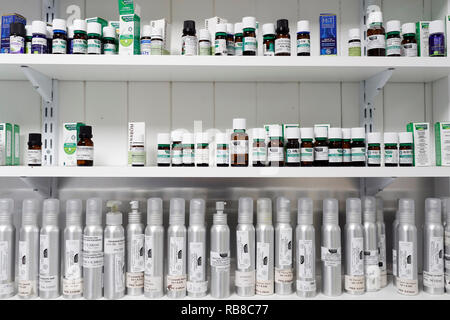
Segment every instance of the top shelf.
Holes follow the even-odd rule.
[[[28,66],[53,79],[79,81],[194,81],[205,82],[210,81],[237,82],[297,82],[301,81],[314,82],[352,82],[365,80],[385,70],[394,68],[395,71],[389,82],[429,82],[450,76],[450,58],[360,57],[265,57],[261,56],[253,57],[175,56],[123,56],[33,55],[11,55],[1,54],[0,59],[0,80],[26,80],[20,66]]]

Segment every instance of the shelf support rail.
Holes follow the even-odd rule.
[[[360,194],[361,198],[365,196],[375,196],[377,193],[382,191],[392,183],[396,180],[396,178],[390,177],[379,177],[381,178],[375,177],[377,178],[361,178],[360,181]]]
[[[58,192],[57,178],[53,177],[21,177],[20,179],[27,185],[40,195],[43,199],[52,198],[57,198],[58,196],[57,192]]]

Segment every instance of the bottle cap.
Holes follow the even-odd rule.
[[[381,133],[379,132],[371,132],[367,134],[367,140],[368,144],[381,144]]]
[[[358,198],[348,198],[346,201],[346,222],[347,224],[352,223],[361,224],[361,200]]]
[[[228,142],[226,134],[222,133],[216,133],[216,139],[215,137],[216,143],[217,144],[227,144],[230,142]]]
[[[12,224],[12,216],[14,205],[14,201],[11,199],[0,199],[0,224]]]
[[[428,223],[436,223],[441,224],[442,222],[441,200],[436,198],[429,198],[425,200],[425,222]]]
[[[211,41],[211,38],[210,33],[208,29],[200,29],[199,34],[199,40],[206,40]]]
[[[170,135],[167,133],[158,133],[157,137],[157,141],[158,145],[170,145]]]
[[[369,26],[374,23],[382,23],[383,21],[383,15],[381,11],[374,11],[369,14],[368,20],[368,24]]]
[[[213,224],[216,225],[226,225],[227,223],[227,216],[228,215],[224,214],[224,208],[226,204],[226,203],[222,201],[218,201],[220,202],[216,202],[216,211],[217,211],[213,216]]]
[[[351,140],[351,129],[349,128],[342,128],[342,133],[344,141],[345,140]]]
[[[27,25],[25,26],[26,32],[26,36],[28,37],[32,37],[32,25]]]
[[[301,128],[300,130],[301,134],[301,138],[302,140],[307,139],[313,139],[314,137],[314,132],[313,128]]]
[[[189,222],[190,226],[195,225],[202,225],[202,227],[205,223],[205,201],[202,199],[192,199],[190,202],[190,211]]]
[[[170,200],[170,207],[169,224],[172,225],[184,225],[185,223],[185,200],[182,198],[174,198]]]
[[[253,198],[244,197],[243,198],[239,198],[238,217],[238,223],[241,224],[252,224],[253,222]]]
[[[87,32],[88,34],[92,34],[101,35],[102,31],[102,27],[100,23],[94,22],[91,22],[87,23]]]
[[[324,226],[325,224],[338,225],[339,221],[338,203],[339,202],[335,199],[328,198],[328,199],[323,200],[323,222]]]
[[[92,134],[92,127],[90,126],[80,126],[79,138],[82,139],[86,138],[89,139],[93,137]]]
[[[328,132],[328,138],[331,139],[342,139],[342,129],[340,128],[330,128]]]
[[[319,127],[314,127],[314,135],[316,139],[319,138],[327,138],[328,136],[328,129],[326,127],[318,126]]]
[[[66,29],[68,29],[68,37],[69,39],[73,39],[74,35],[74,26],[70,26]]]
[[[260,224],[272,224],[272,204],[271,199],[267,198],[261,198],[257,200],[257,223]]]
[[[174,130],[176,131],[172,131],[171,135],[172,139],[172,142],[181,142],[183,137],[183,133],[182,131]]]
[[[277,222],[282,223],[290,223],[291,219],[290,206],[290,200],[284,197],[278,197],[277,200]]]
[[[114,27],[106,26],[107,27],[103,27],[103,38],[111,38],[115,39],[116,37],[116,29]]]
[[[275,35],[275,27],[273,23],[265,23],[267,24],[263,24],[262,28],[263,32],[263,35]]]
[[[185,20],[183,26],[183,34],[191,33],[195,34],[196,33],[195,22],[196,21],[190,20]]]
[[[414,200],[410,199],[400,199],[399,202],[399,212],[398,210],[399,218],[399,223],[406,224],[415,224],[415,211]]]
[[[364,222],[371,222],[375,223],[376,221],[376,201],[375,197],[370,196],[366,196],[363,200],[363,212]]]
[[[226,24],[222,23],[221,24],[217,24],[216,27],[216,34],[219,33],[226,33],[227,29],[227,28]]]
[[[289,139],[300,139],[300,128],[293,127],[289,127],[287,128],[286,129],[286,138]]]
[[[300,198],[298,201],[298,213],[297,218],[298,224],[307,225],[312,225],[313,223],[313,203],[312,199],[308,198]]]
[[[123,221],[122,214],[119,210],[119,206],[121,205],[121,201],[111,200],[106,202],[106,207],[111,208],[109,212],[106,215],[106,225],[114,226],[121,225]]]
[[[233,120],[233,129],[236,130],[246,130],[246,119],[242,118],[236,118],[234,119]]]
[[[358,28],[354,28],[350,29],[348,34],[349,40],[360,40],[361,36],[360,29]]]
[[[229,34],[233,35],[234,33],[234,25],[231,23],[227,23],[227,34]]]
[[[380,7],[377,5],[369,5],[367,8],[366,12],[368,16],[371,12],[381,11]]]
[[[81,226],[82,210],[82,201],[79,199],[72,199],[66,201],[66,226]]]
[[[198,144],[208,144],[209,142],[209,136],[207,132],[199,132],[195,134],[195,143]]]
[[[237,22],[239,23],[235,23],[234,28],[234,33],[237,34],[242,34],[243,32],[243,26],[242,22]]]
[[[10,35],[15,34],[19,36],[24,37],[26,36],[26,31],[25,26],[24,24],[19,22],[15,22],[10,24]]]
[[[305,32],[310,32],[310,24],[308,20],[302,20],[297,22],[297,31],[298,33]]]
[[[163,222],[163,203],[162,199],[158,198],[149,198],[147,201],[147,224],[149,225],[158,226],[162,226]]]
[[[162,28],[157,27],[153,27],[151,30],[151,36],[152,40],[154,38],[162,38],[163,35]]]
[[[33,34],[37,34],[46,35],[47,33],[47,26],[45,22],[36,20],[32,22],[32,32]]]
[[[384,222],[384,208],[383,199],[378,197],[377,199],[376,197],[377,204],[376,202],[377,212],[377,222]]]
[[[412,132],[401,132],[398,134],[399,138],[399,143],[402,144],[412,144],[413,142],[413,137]]]
[[[53,29],[52,27],[53,32],[57,30],[66,31],[67,29],[66,24],[66,20],[62,19],[53,19],[52,26],[53,24]]]
[[[386,27],[386,33],[395,32],[400,32],[401,28],[401,22],[398,20],[391,20],[387,22]]]
[[[41,146],[42,144],[42,135],[38,133],[30,133],[29,136],[28,142],[28,146],[33,146],[37,145]]]
[[[397,133],[395,132],[387,132],[385,133],[384,134],[384,144],[398,144],[399,138]]]
[[[87,30],[87,24],[85,20],[79,19],[75,19],[73,23],[73,24],[75,31],[81,31],[86,32]]]
[[[269,127],[269,136],[272,137],[279,137],[281,138],[283,136],[282,131],[282,127],[279,125],[274,125]]]
[[[406,23],[402,25],[402,33],[405,34],[415,34],[416,32],[416,27],[415,23]]]
[[[277,26],[276,30],[278,34],[279,33],[284,34],[289,33],[289,23],[287,19],[281,19],[277,20]]]
[[[185,133],[183,134],[182,143],[185,144],[194,144],[194,135],[190,133]]]
[[[351,139],[365,139],[366,134],[365,133],[365,129],[361,127],[357,127],[359,128],[351,128]]]
[[[102,225],[102,208],[103,206],[102,199],[98,198],[92,198],[87,200],[86,205],[86,225]]]
[[[429,29],[430,35],[438,33],[444,33],[445,28],[444,27],[444,22],[441,20],[434,20],[436,21],[431,21],[429,25]]]
[[[144,37],[151,37],[151,25],[144,25],[142,31],[141,38]]]
[[[60,206],[59,200],[57,199],[45,199],[43,203],[42,221],[42,225],[45,226],[58,226],[58,217]]]
[[[142,222],[141,219],[141,214],[139,211],[139,201],[133,200],[135,201],[130,201],[129,205],[130,203],[131,212],[129,212],[128,217],[128,224],[139,224]]]
[[[39,202],[37,199],[26,199],[23,201],[22,212],[22,224],[23,226],[28,225],[37,225],[38,210]]]
[[[254,128],[253,131],[253,137],[254,141],[256,139],[262,140],[261,139],[265,140],[266,136],[266,130],[263,128]]]
[[[242,21],[243,29],[251,28],[252,29],[256,29],[256,18],[254,17],[250,17],[244,17]]]

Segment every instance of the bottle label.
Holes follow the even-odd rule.
[[[19,272],[18,277],[19,275],[19,281],[25,281],[29,280],[30,276],[29,275],[29,263],[31,258],[29,254],[29,245],[28,241],[19,241]]]
[[[435,274],[425,271],[423,271],[423,283],[424,287],[426,287],[436,289],[444,289],[445,285],[444,276],[444,274]]]
[[[206,55],[208,56],[211,55],[211,46],[209,41],[202,41],[200,42],[199,43],[199,55],[203,56]]]
[[[379,260],[378,249],[376,250],[369,250],[364,252],[364,272],[365,272],[367,291],[376,291],[380,289],[381,285],[381,271],[379,265]]]
[[[205,148],[197,148],[196,151],[195,156],[195,160],[196,164],[209,164],[209,148],[203,149]]]
[[[235,42],[235,56],[242,56],[243,54],[243,42]]]
[[[257,279],[256,282],[256,294],[259,295],[272,295],[274,292],[274,284],[273,280],[263,280]]]
[[[329,148],[325,146],[317,146],[319,147],[314,147],[314,157],[315,161],[328,161],[329,159]]]
[[[184,258],[185,242],[185,237],[178,237],[172,236],[169,240],[169,276],[180,276],[184,277],[184,288],[185,284],[186,278],[184,274],[184,261],[183,256]]]
[[[268,150],[268,161],[284,161],[284,148],[282,147],[269,147]]]
[[[256,265],[256,269],[257,275],[256,273],[257,285],[260,280],[265,281],[269,281],[270,279],[269,270],[270,258],[269,253],[270,255],[270,244],[268,243],[261,242],[257,242],[257,248]]]
[[[445,240],[444,245],[445,253],[444,258],[445,278],[445,287],[447,292],[450,292],[450,232],[446,231],[445,232]]]
[[[351,161],[354,162],[365,162],[365,150],[367,150],[363,147],[355,147],[351,148]]]
[[[84,268],[96,268],[103,267],[104,262],[103,251],[103,236],[91,236],[83,235],[83,249],[82,260]]]
[[[210,260],[211,266],[223,271],[228,270],[229,270],[230,266],[230,252],[217,252],[211,251],[210,254]]]
[[[344,148],[343,151],[343,163],[351,163],[351,149],[347,148]]]
[[[377,49],[385,49],[386,47],[385,35],[380,34],[378,35],[372,35],[367,37],[367,48],[368,50]]]
[[[301,162],[313,162],[314,160],[314,149],[312,148],[301,148]]]
[[[195,152],[193,148],[183,148],[183,164],[194,164],[195,162]]]
[[[311,280],[298,280],[296,281],[297,291],[300,292],[316,292],[316,283],[315,279]]]
[[[274,56],[275,54],[275,48],[274,43],[273,41],[263,45],[263,55],[266,56]]]
[[[187,286],[187,291],[190,293],[206,293],[207,289],[207,286],[208,282],[206,281],[202,281],[196,282],[188,281],[186,282]]]
[[[102,45],[100,40],[98,39],[88,39],[87,44],[87,53],[90,54],[101,54]]]
[[[413,242],[399,241],[398,264],[398,277],[402,279],[410,280],[414,280],[414,271],[413,263],[414,256],[413,258],[414,251]]]
[[[364,293],[365,289],[365,280],[364,275],[353,275],[355,276],[349,275],[345,275],[344,278],[344,286],[346,291],[350,293],[357,294],[359,294]]]
[[[33,280],[19,280],[18,283],[18,295],[24,297],[32,296],[33,295],[37,295],[37,281]]]
[[[42,163],[42,150],[30,150],[30,148],[27,152],[28,165],[41,165]]]
[[[413,163],[413,151],[411,150],[404,150],[400,149],[399,152],[399,163],[402,164],[412,165]]]
[[[73,54],[86,54],[87,52],[87,40],[83,39],[74,39],[72,40]]]
[[[311,279],[315,277],[314,272],[314,267],[315,261],[314,256],[314,248],[312,240],[298,240],[298,277],[301,279]]]
[[[116,45],[111,43],[105,43],[103,46],[103,54],[106,55],[115,55],[116,53]]]
[[[163,280],[161,276],[149,276],[145,273],[144,280],[144,292],[149,293],[163,292]]]
[[[52,42],[52,53],[55,54],[66,54],[67,52],[67,41],[63,39],[53,39]]]
[[[379,165],[381,164],[381,151],[379,150],[368,150],[367,153],[368,164],[372,164]]]
[[[387,266],[386,265],[386,238],[385,234],[379,234],[379,264],[382,274],[385,273],[386,273]]]
[[[140,45],[141,49],[141,55],[150,55],[151,53],[151,39],[141,39]]]
[[[443,237],[431,237],[429,241],[429,246],[428,251],[429,255],[428,258],[429,264],[427,267],[427,271],[432,274],[443,274],[444,270],[444,261],[443,257],[444,249],[444,241]]]
[[[104,250],[105,254],[120,254],[124,252],[125,252],[125,240],[124,236],[119,238],[105,238]]]
[[[116,293],[122,293],[125,289],[125,271],[124,273],[125,267],[125,251],[122,252],[118,254],[114,254],[114,261],[113,259],[114,266],[114,288]],[[105,242],[109,241],[105,238]]]
[[[399,156],[398,150],[390,149],[385,149],[385,153],[384,151],[385,157],[385,164],[393,164],[397,165]]]
[[[32,42],[30,41],[26,41],[25,49],[25,53],[27,54],[31,54],[32,52]]]
[[[397,250],[395,249],[392,250],[393,264],[393,276],[397,277],[398,275],[398,267],[397,254]]]
[[[444,34],[438,34],[430,36],[429,41],[429,56],[445,56],[445,50],[446,46],[445,42],[445,38]]]
[[[162,55],[163,53],[163,41],[159,39],[152,39],[151,42],[151,55]]]
[[[170,292],[185,292],[186,290],[186,275],[167,275],[167,291]]]
[[[40,234],[40,251],[39,272],[39,277],[46,276],[50,275],[50,267],[49,262],[51,254],[50,250],[49,249],[49,236],[45,234]]]
[[[80,160],[93,161],[94,157],[94,148],[91,146],[79,146],[78,145],[76,154],[77,156],[77,160]]]
[[[388,56],[397,55],[401,55],[401,39],[399,38],[388,38],[386,42],[386,55]]]
[[[231,144],[231,155],[243,155],[248,154],[249,147],[248,146],[248,140],[233,140]]]
[[[228,55],[234,56],[235,54],[235,45],[234,41],[228,41],[227,39],[227,49]]]
[[[291,53],[291,40],[288,38],[278,38],[280,39],[275,39],[275,54],[277,54],[286,53],[290,55]]]
[[[340,148],[334,149],[335,148],[331,149],[330,147],[329,152],[329,162],[332,163],[342,163],[343,161],[343,149]]]
[[[216,39],[215,42],[215,55],[227,55],[227,46],[226,39]]]
[[[32,53],[35,54],[43,54],[47,53],[47,39],[45,38],[37,37],[33,37],[32,40]]]
[[[298,148],[288,148],[290,149],[286,149],[286,162],[289,163],[299,163],[300,161],[300,149]]]
[[[131,261],[130,270],[128,270],[132,273],[137,273],[144,272],[144,234],[134,234],[132,235],[131,236],[131,252],[127,252],[130,256],[130,263]]]
[[[279,237],[278,241],[279,245],[278,264],[281,267],[290,266],[288,267],[292,266],[292,246],[293,248],[292,239],[292,228],[287,228],[285,229],[280,229],[279,232]]]
[[[250,268],[251,266],[251,259],[250,250],[251,250],[249,242],[249,232],[247,231],[237,231],[236,233],[237,245],[237,269],[240,270],[245,270]]]
[[[139,289],[144,287],[144,273],[142,272],[135,273],[131,272],[127,272],[126,275],[126,287],[132,289]]]
[[[64,278],[62,282],[62,287],[63,295],[82,295],[83,293],[83,282],[81,278],[79,279],[74,279],[70,280]]]
[[[341,248],[331,248],[321,247],[321,259],[325,266],[328,267],[335,267],[341,265]]]
[[[24,52],[25,39],[23,37],[19,36],[10,36],[10,53],[13,54],[23,54]]]
[[[351,248],[350,257],[351,261],[350,266],[350,276],[364,276],[364,239],[362,238],[352,238],[350,242]]]
[[[183,151],[179,149],[175,150],[172,149],[172,158],[171,160],[173,165],[179,165],[183,164]]]
[[[219,164],[228,164],[229,162],[229,150],[227,149],[217,149],[216,152],[216,163]]]
[[[171,157],[170,150],[158,150],[157,155],[157,163],[160,164],[170,164],[171,162]]]
[[[76,280],[81,283],[82,273],[82,255],[81,257],[82,249],[82,239],[78,240],[65,240],[65,259],[64,278],[68,280]]]
[[[243,51],[246,52],[255,52],[256,54],[257,46],[257,42],[255,37],[247,36],[243,38]]]
[[[147,236],[146,234],[145,239],[145,275],[152,276],[156,275],[155,274],[155,263],[153,258],[154,256],[154,249],[155,251],[154,245],[155,247],[154,241],[154,237],[152,236]]]
[[[197,37],[193,36],[183,36],[182,39],[182,55],[191,56],[197,55]]]
[[[356,42],[350,42],[348,45],[348,55],[351,56],[361,56],[361,42]]]
[[[275,268],[275,283],[288,284],[293,283],[294,275],[293,269],[291,268],[287,269],[283,269]]]
[[[204,281],[206,277],[205,276],[205,250],[203,242],[189,242],[189,261],[188,259],[189,266],[189,280],[198,282],[199,281]]]
[[[9,260],[10,256],[8,242],[6,241],[0,241],[0,281],[7,281],[8,279],[10,270],[8,270],[9,268]]]
[[[267,159],[267,149],[264,147],[253,147],[252,150],[253,158],[253,162],[261,162],[265,163]]]
[[[417,57],[418,55],[418,48],[417,43],[409,43],[402,45],[402,56],[407,57]]]
[[[145,147],[143,146],[132,146],[130,147],[129,158],[129,163],[136,166],[137,165],[144,166],[146,161],[146,156]]]
[[[297,39],[297,53],[310,53],[310,39]]]
[[[235,285],[238,287],[254,287],[255,285],[255,271],[240,271],[236,270],[235,275]]]
[[[401,278],[397,278],[397,287],[398,293],[405,295],[417,295],[419,291],[418,288],[418,280],[413,280]]]

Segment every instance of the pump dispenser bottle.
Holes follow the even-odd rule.
[[[60,296],[60,233],[58,220],[60,205],[59,200],[55,199],[46,199],[43,204],[42,227],[40,233],[40,248],[39,271],[39,297],[45,299],[53,299]]]
[[[292,293],[293,276],[292,255],[293,245],[292,240],[293,232],[291,224],[290,207],[290,200],[281,196],[277,200],[277,222],[275,228],[275,294],[287,295]]]
[[[314,297],[316,294],[315,260],[315,231],[313,223],[313,204],[312,199],[306,198],[302,198],[298,200],[298,214],[297,218],[298,224],[296,230],[297,251],[296,256],[297,282],[296,280],[297,288],[297,295],[301,297]]]
[[[134,296],[142,295],[144,284],[144,226],[142,222],[141,212],[139,212],[139,201],[130,201],[131,211],[128,215],[128,224],[126,230],[126,241],[127,263],[126,283],[127,295]]]
[[[253,198],[239,198],[238,219],[238,224],[236,230],[237,262],[235,278],[236,290],[237,295],[244,297],[255,296],[255,228],[253,225]]]
[[[18,292],[19,298],[26,299],[37,298],[38,292],[39,260],[39,228],[37,223],[39,202],[35,199],[26,199],[23,201],[22,216],[22,222],[19,234],[18,267]]]
[[[0,299],[8,298],[14,295],[15,291],[15,228],[13,224],[12,216],[14,207],[14,203],[12,199],[0,199],[0,250],[1,254],[0,279]]]
[[[74,299],[81,298],[83,293],[83,285],[82,250],[82,241],[83,231],[81,223],[82,213],[82,201],[79,199],[74,199],[66,201],[66,226],[64,230],[62,247],[63,246],[62,254],[63,256],[63,272],[62,289],[63,297],[67,299]]]
[[[323,201],[323,213],[321,250],[322,272],[322,291],[325,296],[339,296],[342,292],[341,269],[341,230],[339,226],[338,201],[330,198]]]
[[[346,201],[346,224],[344,228],[345,240],[345,292],[352,294],[363,294],[365,290],[364,263],[364,230],[361,221],[361,200],[357,198],[348,198]]]
[[[187,259],[188,276],[187,283],[187,291],[189,297],[197,298],[204,297],[207,291],[206,270],[206,239],[205,216],[205,201],[202,199],[192,199],[190,202],[190,210],[188,234]]]
[[[397,289],[400,294],[409,295],[414,295],[418,294],[418,261],[417,252],[417,229],[415,225],[415,215],[414,200],[410,199],[400,199],[399,204],[399,214],[398,237],[398,251],[397,255],[398,265],[398,270]]]
[[[144,293],[147,298],[161,298],[164,294],[163,286],[164,282],[164,238],[163,215],[163,201],[159,198],[150,198],[147,202],[147,226],[145,230],[145,263],[144,286]]]
[[[272,203],[270,198],[262,198],[257,200],[257,215],[256,238],[256,294],[263,295],[272,295],[274,292],[274,229],[272,223]]]
[[[364,237],[364,268],[366,284],[366,290],[369,292],[380,290],[381,284],[381,274],[379,266],[379,257],[377,236],[376,213],[376,199],[373,197],[366,197],[363,199]]]
[[[83,275],[84,287],[83,294],[84,298],[90,300],[103,298],[103,269],[104,263],[103,240],[102,213],[102,200],[98,198],[92,198],[87,200],[86,205],[86,225],[83,232],[83,252],[82,256],[83,266]]]
[[[167,261],[168,259],[167,284],[167,296],[170,298],[182,298],[186,296],[186,238],[185,215],[185,200],[181,198],[173,198],[170,202],[170,207],[169,226],[167,234],[168,238],[167,242],[168,246]]]
[[[227,224],[227,216],[224,211],[225,202],[216,202],[216,213],[213,217],[213,225],[211,229],[211,250],[210,254],[211,266],[211,296],[214,298],[227,298],[230,294],[230,230]]]
[[[444,294],[444,259],[443,255],[444,249],[444,229],[442,224],[441,207],[441,200],[439,199],[430,198],[425,200],[425,215],[424,236],[423,277],[424,291],[430,294]]]
[[[106,225],[104,233],[104,297],[110,300],[122,298],[125,294],[125,233],[122,224],[122,213],[118,211],[118,208],[121,203],[120,201],[108,201],[106,205],[111,210],[106,215]]]

